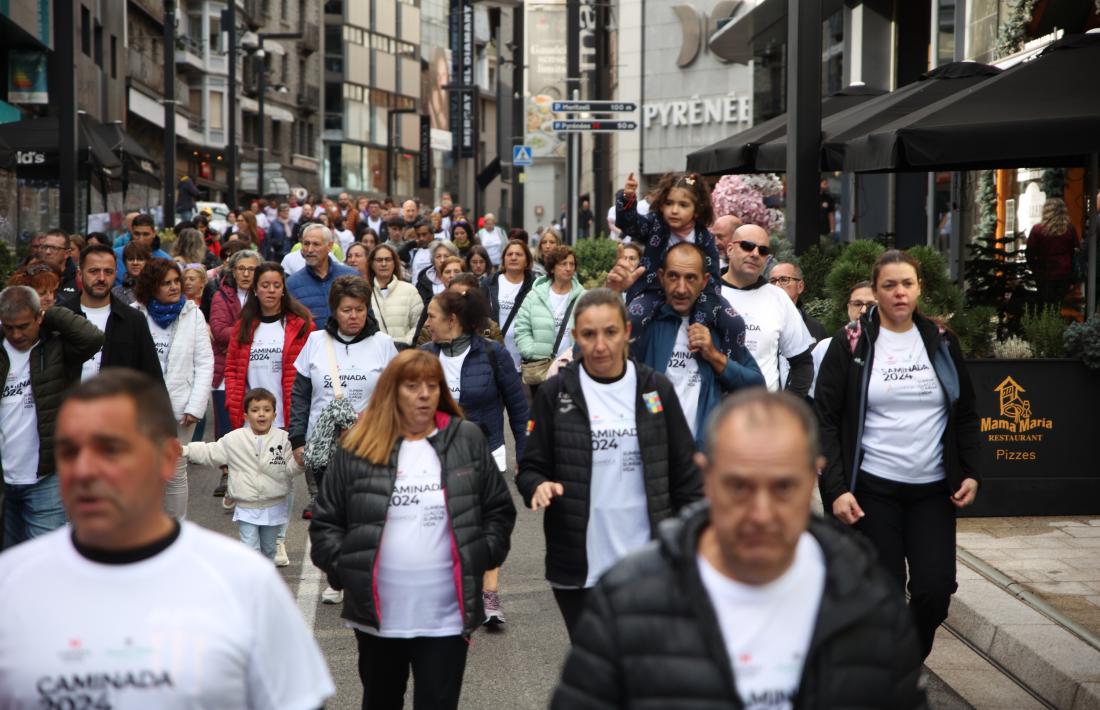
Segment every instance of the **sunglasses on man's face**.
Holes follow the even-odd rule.
[[[747,254],[751,254],[754,250],[758,250],[760,255],[765,257],[771,254],[771,249],[769,246],[759,245],[753,242],[745,240],[734,242]]]

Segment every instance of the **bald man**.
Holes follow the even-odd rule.
[[[721,294],[744,320],[746,327],[745,345],[753,356],[765,378],[770,392],[786,389],[801,397],[807,396],[813,377],[812,349],[815,342],[791,299],[782,289],[767,282],[762,273],[771,253],[768,231],[756,225],[747,224],[735,229],[727,254],[729,266],[722,278]],[[790,371],[785,379],[780,377],[780,356],[789,360]]]
[[[739,218],[733,215],[724,215],[717,218],[714,223],[710,226],[710,230],[715,238],[719,256],[721,273],[725,273],[728,267],[728,260],[727,253],[733,238],[733,234],[743,223]]]

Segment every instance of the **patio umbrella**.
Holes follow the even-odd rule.
[[[712,175],[756,172],[755,159],[756,149],[763,143],[785,135],[787,128],[787,117],[785,113],[687,155],[687,170]],[[822,100],[822,118],[828,117],[885,92],[860,85],[852,85]]]
[[[1002,73],[886,125],[876,131],[848,143],[843,169],[855,171],[922,171],[1038,167],[1082,164],[1085,155],[1100,152],[1100,92],[1095,74],[1100,66],[1100,34],[1094,32],[1072,36],[1053,43],[1034,59],[1009,68]]]
[[[846,145],[848,141],[866,134],[922,108],[977,84],[1001,72],[1000,68],[976,62],[963,61],[946,64],[924,75],[918,80],[889,93],[875,97],[823,119],[821,171],[842,170]],[[762,172],[786,172],[787,142],[784,134],[758,147],[755,159],[755,168]]]

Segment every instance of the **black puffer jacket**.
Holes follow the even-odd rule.
[[[532,407],[532,422],[516,479],[517,486],[528,507],[538,486],[547,481],[561,482],[564,494],[554,499],[545,512],[544,525],[546,540],[546,577],[551,583],[572,587],[583,587],[588,575],[586,540],[590,508],[589,494],[592,471],[592,457],[590,420],[580,381],[581,361],[574,361],[539,387]],[[637,371],[636,420],[651,529],[655,532],[658,524],[702,497],[702,477],[693,460],[694,441],[673,388],[665,377],[643,364],[632,361]],[[660,405],[650,410],[642,394],[658,393]]]
[[[822,451],[828,462],[820,478],[821,493],[826,510],[831,510],[832,502],[855,485],[862,458],[862,438],[867,405],[867,392],[874,356],[874,347],[880,328],[879,314],[875,307],[858,320],[859,328],[845,326],[834,335],[820,367],[815,388],[814,409],[820,424]],[[952,491],[958,490],[963,480],[969,477],[981,482],[978,458],[980,443],[974,391],[956,335],[942,330],[932,321],[915,312],[913,317],[948,404],[948,422],[942,439],[946,474]],[[848,336],[856,339],[854,352]]]
[[[633,554],[608,571],[591,592],[551,705],[552,709],[689,707],[697,710],[743,708],[714,608],[699,576],[696,557],[699,536],[709,523],[710,509],[702,503],[661,526],[659,541]],[[863,538],[815,518],[808,529],[823,549],[826,567],[825,587],[794,707],[835,710],[879,708],[898,710],[927,707],[924,693],[917,685],[922,664],[910,614],[891,580],[874,562],[874,552]]]
[[[30,379],[35,402],[39,440],[38,477],[54,473],[56,469],[53,448],[53,439],[57,414],[68,388],[79,382],[83,363],[97,353],[104,345],[104,334],[85,318],[63,307],[55,306],[46,311],[41,326],[38,343],[32,347],[30,355]],[[6,381],[10,365],[6,350],[0,346],[0,381]]]
[[[312,561],[327,574],[332,587],[346,590],[342,618],[377,629],[379,621],[375,572],[390,499],[395,485],[398,454],[402,440],[398,438],[387,465],[376,466],[340,447],[332,458],[314,505],[310,533]],[[438,433],[429,439],[442,463],[443,483],[452,535],[456,583],[461,585],[459,601],[467,636],[483,623],[482,576],[485,571],[501,566],[507,556],[516,513],[509,491],[494,462],[482,431],[472,422],[437,414]]]

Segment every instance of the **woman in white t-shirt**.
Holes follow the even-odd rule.
[[[870,281],[860,281],[852,286],[849,292],[845,306],[847,315],[848,323],[856,322],[871,307],[875,305],[874,294]],[[813,398],[816,386],[817,378],[822,362],[832,340],[832,336],[821,339],[814,347],[812,354],[814,369],[814,378],[809,391],[809,397]]]
[[[835,517],[866,535],[877,549],[880,562],[899,583],[899,593],[908,580],[911,607],[925,658],[931,650],[936,630],[946,617],[955,585],[955,510],[972,504],[980,482],[978,426],[974,393],[957,337],[916,311],[921,292],[919,264],[911,255],[893,249],[880,256],[872,270],[872,290],[878,305],[834,335],[821,366],[815,390],[815,407],[821,426],[823,453],[829,463],[821,474],[822,503]]]
[[[367,411],[343,438],[331,461],[310,528],[312,561],[326,573],[332,586],[346,590],[342,616],[355,633],[359,651],[358,668],[364,691],[364,707],[393,708],[402,707],[410,670],[414,678],[413,707],[421,710],[458,708],[469,637],[483,623],[482,574],[505,561],[516,513],[506,484],[495,466],[485,436],[477,425],[462,419],[462,410],[452,397],[439,360],[427,351],[405,350],[383,371]]]
[[[525,448],[515,483],[531,510],[545,509],[546,573],[571,639],[589,590],[609,567],[653,538],[657,525],[702,496],[702,477],[694,462],[695,443],[672,384],[664,375],[627,357],[631,330],[620,295],[604,287],[583,294],[576,305],[574,334],[582,358],[567,365],[540,387],[535,395]]]
[[[183,445],[190,442],[197,422],[205,415],[210,395],[210,383],[213,377],[214,361],[210,331],[200,308],[182,293],[182,270],[176,262],[156,257],[147,262],[135,286],[135,307],[145,315],[164,376],[164,380],[178,424],[178,438]],[[181,521],[186,518],[188,498],[187,461],[181,457],[177,463],[175,477],[168,483],[164,504],[167,513]]]
[[[502,228],[497,226],[494,213],[487,213],[484,217],[484,227],[477,232],[477,242],[486,249],[490,257],[493,267],[500,267],[503,249],[507,241],[507,236]]]
[[[515,322],[523,303],[535,281],[535,276],[531,271],[532,255],[525,242],[518,240],[510,240],[503,252],[501,270],[484,285],[483,289],[489,304],[490,316],[500,327],[505,338],[504,343],[506,348],[511,355],[515,368],[519,371],[521,355],[515,340]]]

